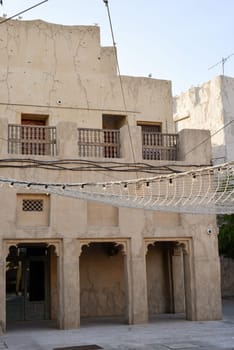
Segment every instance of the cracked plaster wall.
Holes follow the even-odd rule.
[[[167,81],[148,78],[122,76],[122,82],[125,96],[126,108],[130,112],[126,113],[119,78],[117,74],[115,54],[113,47],[100,47],[100,30],[98,26],[65,26],[38,21],[23,21],[13,20],[3,24],[0,36],[1,61],[0,70],[0,115],[7,117],[9,121],[15,123],[19,122],[20,113],[39,113],[49,114],[49,125],[55,125],[62,120],[76,122],[82,127],[102,127],[101,110],[120,112],[129,116],[129,124],[135,125],[137,120],[157,121],[163,123],[163,131],[173,132],[171,83]],[[61,105],[56,104],[60,99]]]
[[[226,160],[229,161],[233,161],[234,159],[234,155],[233,157],[234,151],[234,78],[228,77],[224,77],[222,80],[222,97],[223,101],[224,117],[224,125],[228,125],[225,129],[225,135],[226,155]]]
[[[229,122],[234,119],[234,78],[219,76],[198,87],[192,87],[186,92],[174,98],[174,120],[176,124],[177,131],[187,128],[198,129],[206,129],[211,131],[211,134],[216,134],[211,137],[213,158],[215,163],[221,163],[227,161],[233,160],[234,141],[234,122],[222,129]]]
[[[3,118],[10,123],[20,122],[21,113],[49,114],[49,125],[57,125],[61,122],[74,122],[80,127],[102,127],[102,112],[110,114],[110,110],[117,114],[125,114],[119,79],[114,72],[115,68],[112,50],[100,48],[99,27],[71,26],[73,27],[54,25],[39,21],[26,22],[22,21],[10,21],[3,25],[0,35],[1,58],[0,73],[0,112],[1,124],[7,126]],[[52,196],[49,227],[17,227],[15,214],[17,188],[9,189],[5,185],[0,192],[0,197],[4,205],[0,213],[1,221],[1,236],[7,239],[36,239],[57,238],[63,242],[69,240],[64,267],[72,266],[70,251],[76,238],[125,237],[131,239],[130,254],[134,256],[131,265],[132,280],[130,282],[134,292],[132,315],[136,323],[146,319],[145,294],[144,282],[145,274],[143,247],[143,237],[161,237],[174,239],[183,236],[196,238],[202,236],[201,246],[209,247],[209,251],[216,252],[217,246],[210,247],[210,240],[216,241],[216,235],[208,239],[205,234],[208,219],[204,220],[200,230],[198,225],[199,219],[194,219],[192,230],[188,230],[191,219],[186,223],[177,215],[154,217],[153,213],[141,210],[120,208],[118,215],[115,210],[105,214],[108,218],[108,227],[99,224],[107,219],[92,216],[92,221],[97,227],[91,229],[88,224],[87,202],[68,198]],[[81,254],[81,304],[82,315],[122,315],[126,309],[123,258],[120,254],[112,258],[102,255],[98,249],[90,254]],[[122,76],[122,81],[126,99],[126,106],[133,111],[128,113],[130,125],[135,125],[136,120],[163,122],[163,132],[173,132],[171,85],[169,81],[146,78]],[[33,178],[35,181],[60,182],[94,181],[110,180],[107,173],[81,172],[78,176],[76,172],[51,172],[41,169],[15,169],[2,169],[2,176],[23,179]],[[70,269],[64,275],[64,300],[70,311],[66,311],[66,317],[71,319],[68,323],[73,325],[74,305],[79,297],[76,283],[70,294],[69,286],[72,286],[75,272]],[[212,283],[202,288],[202,275],[196,281],[196,288],[200,288],[207,297],[211,289],[217,289],[217,274],[213,274]],[[112,175],[120,178],[133,177],[132,173],[116,174]],[[210,309],[204,305],[202,294],[200,306],[209,315]],[[209,269],[216,269],[216,265],[207,260]],[[64,131],[64,142],[71,136]],[[202,255],[200,264],[201,272],[204,268]],[[215,303],[219,303],[219,296],[213,296]],[[57,105],[58,98],[62,101],[61,105]]]

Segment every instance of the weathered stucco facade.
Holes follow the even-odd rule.
[[[223,76],[218,76],[206,83],[205,83],[199,87],[192,87],[186,92],[174,98],[174,119],[177,131],[187,128],[194,129],[200,128],[203,129],[210,130],[212,137],[211,136],[212,148],[212,158],[215,165],[233,160],[234,146],[234,78]]]
[[[1,210],[0,241],[0,326],[4,331],[10,321],[38,319],[53,319],[61,329],[78,328],[84,317],[117,317],[130,324],[143,323],[156,314],[183,312],[188,320],[212,320],[221,318],[220,277],[215,216],[157,212],[113,207],[109,205],[48,194],[33,191],[29,185],[19,189],[12,182],[12,186],[3,185],[0,189]],[[121,76],[123,95],[119,78],[116,73],[114,49],[100,47],[99,28],[95,26],[61,26],[38,21],[29,22],[9,21],[2,26],[0,37],[1,54],[0,77],[0,139],[1,177],[16,179],[28,182],[61,183],[120,180],[153,175],[131,170],[131,162],[158,166],[164,171],[170,169],[184,170],[193,165],[210,164],[211,148],[207,131],[195,130],[181,130],[176,144],[164,145],[157,135],[171,137],[174,132],[171,85],[169,81]],[[125,171],[113,168],[113,164],[121,164]],[[198,142],[202,144],[198,153],[195,146]],[[119,135],[118,143],[112,135]],[[212,228],[212,234],[208,234],[208,228]]]

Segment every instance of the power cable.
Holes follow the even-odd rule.
[[[115,57],[116,59],[117,69],[120,81],[122,96],[125,109],[126,111],[126,102],[124,92],[121,75],[120,72],[120,68],[118,59],[116,43],[115,41],[113,28],[111,16],[109,7],[108,2],[108,0],[103,0],[106,6],[108,15],[109,23],[111,32],[112,40],[114,48]]]
[[[125,112],[127,112],[126,101],[123,86],[118,58],[116,45],[111,17],[108,1],[109,0],[103,0],[107,9],[108,16],[110,27],[112,39],[114,50],[119,78],[121,90],[121,92],[123,100]],[[37,7],[49,1],[50,0],[44,0],[34,5],[7,18],[0,22],[0,24],[6,23],[8,21],[16,17]],[[216,131],[207,138],[198,144],[186,153],[184,154],[187,155],[199,147],[204,143],[210,139],[219,132],[221,131],[233,122],[234,120],[230,121],[221,128]],[[135,157],[132,140],[130,130],[129,130],[129,134],[131,145],[134,163],[137,165],[135,162]],[[155,167],[152,167],[149,171],[145,169],[140,169],[138,166],[136,171],[136,168],[131,170],[134,171],[152,172]],[[1,0],[0,1],[0,5],[3,5],[3,1]],[[126,169],[124,170],[119,170],[122,171],[128,171],[131,169]],[[110,169],[108,166],[109,170],[116,171],[116,169]],[[70,169],[66,168],[66,170],[76,170],[74,169]],[[14,166],[19,168],[22,166]],[[147,166],[150,164],[143,164]],[[126,166],[129,167],[130,163]],[[81,170],[80,167],[79,169],[75,169],[77,170]],[[1,165],[0,167],[6,167]],[[48,169],[48,166],[44,168]],[[63,167],[61,170],[65,170]],[[128,127],[129,129],[129,124],[128,123]],[[6,140],[4,139],[4,141],[8,141]],[[88,169],[84,169],[82,170],[86,170]],[[58,170],[59,166],[57,169]]]
[[[223,130],[232,123],[234,122],[234,120],[231,120],[219,129],[214,132],[215,133],[210,134],[210,136],[205,139],[191,149],[186,153],[185,152],[185,156],[186,156],[195,150],[207,141],[209,140],[218,133]]]
[[[192,168],[190,167],[200,168],[208,165],[203,164],[189,165],[176,164],[154,165],[147,163],[128,163],[117,161],[91,161],[83,159],[78,159],[48,160],[43,160],[28,158],[6,158],[4,159],[0,159],[0,169],[7,168],[23,169],[38,168],[46,170],[82,172],[82,171],[113,172],[119,173],[120,172],[126,172],[130,173],[134,172],[143,173],[158,174],[179,173],[183,172],[185,168]]]
[[[125,99],[123,86],[121,77],[119,63],[117,54],[116,43],[114,37],[114,35],[112,23],[110,11],[108,3],[108,0],[103,0],[103,1],[105,4],[107,9],[109,21],[111,32],[113,44],[114,48],[117,66],[121,88],[122,96],[124,104],[125,110],[127,110],[126,105],[126,101]],[[194,147],[186,153],[185,152],[185,156],[192,152],[193,151],[204,143],[210,139],[219,132],[221,131],[234,121],[233,120],[229,122],[212,134],[206,139]],[[133,159],[135,162],[135,157],[133,147],[130,131],[129,129],[129,134],[130,138],[132,151],[133,155]],[[228,59],[231,55],[227,57]]]
[[[128,113],[126,112],[131,113],[140,114],[140,111],[134,110],[130,110],[110,109],[103,110],[102,108],[96,108],[88,107],[90,108],[85,107],[73,106],[69,105],[63,106],[60,104],[54,105],[56,104],[50,104],[49,108],[58,109],[72,110],[99,111],[103,111],[106,113],[124,113],[122,112]],[[0,107],[1,105],[6,106],[16,106],[23,107],[28,106],[26,107],[41,108],[48,108],[48,105],[42,104],[30,104],[25,102],[23,103],[16,103],[4,102],[0,101]]]
[[[41,2],[34,5],[20,12],[5,19],[0,22],[0,24],[2,24],[20,15],[33,9],[45,3],[46,2],[50,1],[48,0],[43,0],[45,1],[41,1]],[[2,1],[0,1],[1,6],[2,5]]]
[[[115,41],[113,28],[110,10],[109,7],[108,0],[103,0],[107,9],[108,16],[111,33],[114,50],[116,61],[118,75],[120,83],[122,97],[124,106],[125,112],[127,112],[127,109],[125,96],[124,92],[122,79],[120,69],[118,57],[117,52],[116,42]],[[135,163],[135,156],[132,139],[131,135],[128,120],[127,122],[128,130],[130,141],[133,159]]]
[[[173,169],[173,167],[179,168],[192,167],[202,167],[206,165],[185,164],[181,165],[179,164],[175,164],[153,165],[149,163],[138,162],[128,163],[117,161],[108,161],[108,166],[106,161],[102,161],[96,160],[95,162],[83,159],[69,159],[45,161],[38,160],[17,158],[18,159],[10,158],[8,159],[0,159],[0,168],[4,168],[11,167],[18,168],[43,167],[47,169],[56,170],[61,170],[84,171],[88,169],[94,170],[95,169],[114,171],[119,171],[123,172],[127,171],[134,172],[154,172],[155,170],[177,172],[182,172],[177,170]],[[208,137],[195,146],[186,153],[185,152],[185,156],[192,152],[214,136],[234,122],[234,120],[231,120],[223,126],[214,132]],[[60,166],[63,164],[68,164],[73,165],[76,163],[77,167],[68,167]],[[4,163],[24,163],[24,165],[10,165]],[[10,140],[0,137],[0,140],[7,142]],[[31,165],[27,165],[27,163],[31,163]],[[86,166],[85,168],[84,163]]]

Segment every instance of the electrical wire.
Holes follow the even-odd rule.
[[[151,173],[156,171],[160,171],[172,172],[170,171],[178,172],[178,170],[172,169],[170,165],[158,166],[152,166],[151,164],[141,163],[135,163],[135,158],[131,135],[130,131],[129,129],[129,134],[131,145],[134,163],[127,163],[114,162],[115,166],[102,166],[107,162],[90,162],[88,161],[84,162],[78,159],[74,161],[68,160],[61,161],[49,162],[36,161],[28,159],[12,159],[0,160],[0,168],[12,167],[17,168],[24,168],[39,167],[44,169],[81,171],[94,170],[92,169],[99,170],[119,171],[124,172],[124,171],[139,172],[144,172]],[[111,33],[116,61],[118,74],[119,78],[124,107],[125,112],[127,112],[126,102],[120,70],[119,62],[118,57],[112,22],[111,15],[109,7],[108,0],[103,0],[106,6],[107,10]],[[213,133],[207,138],[188,151],[185,155],[187,155],[192,152],[225,128],[229,125],[234,121],[232,120],[219,129]],[[39,6],[49,1],[50,0],[44,0],[14,15],[7,18],[0,22],[2,24],[14,18]],[[5,162],[11,163],[14,162],[18,162],[20,163],[25,162],[30,164],[19,165],[15,165],[3,164]],[[65,164],[69,162],[71,164],[75,163],[79,165],[75,167],[60,166],[61,164]],[[194,166],[198,167],[198,165],[186,165],[190,167]],[[109,164],[113,164],[113,162],[108,162]],[[0,4],[2,5],[2,1],[0,0]],[[83,166],[85,162],[86,166]],[[104,163],[101,166],[100,163]],[[182,165],[183,169],[185,165]],[[82,162],[82,166],[80,165]]]
[[[118,73],[120,82],[122,96],[125,110],[127,110],[126,105],[126,101],[124,92],[123,85],[120,72],[119,60],[118,59],[116,43],[115,41],[113,28],[111,16],[109,7],[108,2],[108,0],[103,0],[106,6],[108,15],[109,23],[111,32],[113,47],[114,45],[114,51],[116,60],[117,68]]]
[[[114,48],[117,66],[117,68],[119,76],[123,100],[125,109],[126,111],[126,103],[123,86],[121,77],[119,63],[117,53],[116,45],[112,23],[110,11],[108,3],[108,0],[103,0],[103,1],[105,4],[107,9],[109,21],[111,32],[113,44]],[[234,121],[232,120],[226,124],[221,128],[216,131],[212,134],[206,139],[201,142],[186,153],[185,152],[185,156],[189,154],[195,150],[199,147],[204,143],[210,139],[219,132],[221,131]],[[129,133],[133,157],[134,161],[135,159],[135,157],[133,147],[130,130],[129,129]]]
[[[186,153],[185,152],[185,156],[189,154],[195,150],[210,139],[217,134],[223,130],[227,127],[234,122],[234,120],[232,120],[230,121],[223,126],[217,130],[210,134],[210,136],[205,139],[191,149]],[[6,142],[10,141],[9,140],[2,137],[0,137],[0,140],[2,140]],[[216,159],[223,158],[221,157],[217,158],[214,159]],[[145,162],[144,165],[147,165]],[[47,106],[42,106],[45,107]],[[0,161],[1,163],[1,159]],[[191,166],[193,166],[192,164]]]
[[[107,9],[107,11],[109,22],[111,33],[114,50],[116,61],[117,68],[121,91],[123,101],[125,112],[127,112],[127,107],[126,102],[123,85],[120,69],[119,60],[118,61],[117,49],[114,34],[111,16],[108,0],[103,0]],[[128,130],[130,141],[133,159],[135,163],[135,156],[132,139],[131,135],[128,120],[127,122]]]
[[[234,120],[232,120],[230,121],[224,125],[219,129],[217,130],[213,133],[208,136],[210,137],[208,137],[195,146],[186,153],[185,152],[185,156],[186,156],[195,150],[203,144],[209,140],[218,133],[223,130],[232,123],[234,122]]]
[[[129,208],[140,208],[146,210],[153,210],[171,212],[198,214],[229,214],[233,213],[234,188],[233,176],[234,166],[234,162],[229,162],[223,164],[185,171],[179,174],[171,174],[133,179],[118,179],[115,181],[98,182],[97,180],[90,182],[40,182],[29,179],[20,180],[11,178],[0,177],[0,185],[7,185],[11,188],[19,188],[26,189],[30,191],[63,196],[89,201],[90,200],[112,205],[117,207],[121,206]]]
[[[66,106],[58,105],[54,105],[50,104],[48,107],[48,105],[21,103],[16,103],[2,102],[1,100],[0,105],[1,107],[1,105],[6,106],[4,105],[11,106],[16,106],[23,107],[28,106],[26,107],[41,108],[51,108],[55,109],[74,110],[97,111],[101,111],[104,113],[124,113],[122,112],[129,113],[140,114],[140,111],[133,110],[129,110],[109,109],[104,110],[100,108],[96,108],[88,107],[90,108],[84,107],[72,106],[68,105]]]
[[[147,163],[129,163],[114,161],[91,161],[83,159],[74,159],[52,160],[41,160],[26,158],[6,158],[4,159],[0,159],[0,169],[6,168],[27,169],[34,168],[47,170],[62,171],[85,172],[83,171],[110,172],[126,172],[130,173],[134,172],[154,174],[159,174],[180,173],[184,171],[184,169],[193,167],[194,168],[200,168],[208,165],[198,164],[194,165],[190,164],[178,164],[170,163],[163,165],[154,165]]]
[[[33,9],[45,3],[46,2],[50,1],[48,0],[43,0],[45,1],[41,1],[41,2],[34,5],[20,12],[16,13],[16,14],[4,19],[4,20],[1,21],[0,24],[2,24],[20,15]],[[1,5],[3,3],[1,2],[0,2]]]
[[[108,159],[106,161],[102,161],[98,160],[92,161],[85,159],[78,159],[80,158],[72,159],[54,160],[46,161],[27,158],[7,158],[5,159],[0,159],[0,168],[16,168],[20,169],[39,168],[47,170],[51,170],[80,171],[88,171],[107,172],[105,171],[114,172],[131,172],[155,174],[179,173],[185,170],[185,168],[190,167],[197,168],[207,166],[203,164],[180,164],[170,163],[162,165],[153,165],[152,163],[140,162],[127,163],[118,161],[112,161]],[[231,120],[222,127],[213,133],[207,138],[198,144],[190,150],[184,155],[186,155],[198,148],[204,143],[224,129],[230,125],[234,120]],[[8,140],[4,138],[0,137],[1,140],[8,142]],[[181,167],[184,170],[180,170]]]

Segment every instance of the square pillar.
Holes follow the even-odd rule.
[[[132,240],[131,268],[132,276],[131,280],[132,284],[131,283],[132,299],[132,319],[131,317],[132,324],[139,324],[148,322],[148,303],[147,288],[146,265],[145,247],[143,241],[136,238],[137,239]]]
[[[126,304],[126,312],[125,316],[126,320],[126,323],[131,324],[133,323],[132,316],[132,293],[131,274],[131,268],[130,263],[131,263],[129,251],[129,246],[127,243],[127,245],[124,252],[124,268],[125,284],[125,288],[126,298],[125,296]]]
[[[127,250],[129,253],[127,257],[128,261],[126,266],[128,270],[126,275],[128,280],[127,284],[128,286],[129,317],[129,323],[132,324],[148,323],[148,309],[147,286],[146,270],[145,249],[144,241],[142,238],[142,232],[144,225],[145,216],[143,210],[133,209],[119,208],[119,223],[120,233],[123,237],[127,235],[132,238],[129,241],[129,249]]]
[[[213,215],[199,215],[183,214],[181,219],[186,230],[192,234],[193,238],[190,240],[188,245],[183,249],[184,255],[185,287],[187,315],[188,319],[197,321],[218,320],[222,318],[221,290],[220,285],[220,262],[218,252],[218,232],[216,224],[216,217]]]
[[[184,283],[184,274],[183,259],[182,250],[180,246],[178,246],[173,250],[172,261],[172,271],[173,285],[174,313],[183,313],[185,310],[185,304]]]
[[[57,144],[58,156],[60,157],[67,158],[78,157],[78,149],[77,145],[78,139],[77,124],[72,122],[59,122],[56,127],[57,133]]]
[[[120,134],[121,154],[121,158],[125,158],[125,161],[132,162],[142,162],[142,142],[141,127],[137,126],[132,126],[124,125],[120,130]]]
[[[79,252],[77,239],[65,238],[63,241],[63,250],[62,248],[63,255],[61,272],[62,274],[62,288],[60,301],[62,304],[62,311],[60,316],[62,321],[60,325],[62,329],[75,329],[80,327],[80,293],[79,270]]]
[[[190,252],[184,247],[183,251],[184,271],[184,277],[185,297],[185,301],[186,319],[189,320],[193,321],[197,320],[196,309],[195,310],[196,298],[195,293],[194,278],[192,265],[192,261],[191,252]]]

